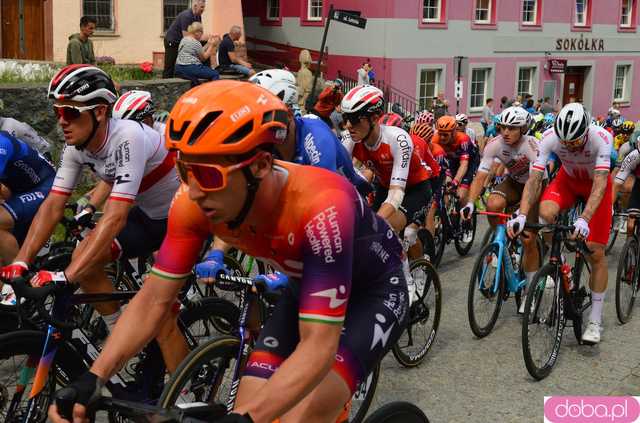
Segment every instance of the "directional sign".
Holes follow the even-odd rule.
[[[462,99],[463,95],[463,85],[462,81],[456,81],[455,84],[455,98],[459,100]]]
[[[353,14],[348,11],[340,10],[334,10],[332,15],[332,19],[343,23],[363,29],[366,27],[367,19]]]

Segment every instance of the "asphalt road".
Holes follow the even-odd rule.
[[[443,307],[437,341],[420,367],[411,369],[402,368],[390,353],[385,359],[373,409],[385,403],[400,400],[412,402],[424,410],[431,422],[542,422],[544,397],[555,395],[640,395],[640,310],[634,310],[635,318],[622,327],[617,320],[615,309],[615,279],[617,260],[625,242],[620,236],[609,259],[609,286],[605,303],[603,340],[598,346],[582,346],[577,344],[571,327],[566,328],[558,360],[550,376],[542,381],[536,381],[528,374],[523,359],[521,341],[521,320],[518,316],[513,298],[504,304],[496,328],[487,338],[477,339],[470,331],[467,314],[467,292],[470,274],[479,248],[478,236],[473,248],[467,257],[460,258],[452,244],[447,247],[439,272],[443,287]],[[480,223],[478,234],[483,235],[486,224]]]

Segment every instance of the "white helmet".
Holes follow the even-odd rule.
[[[370,85],[359,85],[352,89],[346,94],[341,103],[342,112],[348,114],[358,113],[365,114],[371,114],[381,112],[383,112],[384,106],[384,93],[379,89]]]
[[[120,96],[113,107],[112,116],[117,119],[125,119],[138,121],[142,121],[145,117],[153,115],[155,108],[152,100],[151,99],[151,93],[147,91],[137,90],[131,90]]]
[[[591,117],[582,104],[578,103],[569,103],[562,108],[558,115],[554,124],[554,131],[561,141],[570,141],[583,138],[587,134],[591,121]]]
[[[295,76],[291,72],[281,69],[269,69],[256,74],[249,79],[249,82],[259,85],[268,90],[280,98],[287,106],[291,107],[298,102],[298,95]]]
[[[621,112],[619,110],[612,107],[608,109],[608,114],[612,119],[616,119],[620,117],[621,116]]]
[[[458,124],[467,125],[468,123],[468,119],[467,115],[462,113],[463,114],[457,114],[455,117],[456,121]]]
[[[523,127],[528,127],[531,121],[531,117],[530,113],[523,108],[518,106],[512,106],[505,109],[501,114],[500,125],[506,126]]]

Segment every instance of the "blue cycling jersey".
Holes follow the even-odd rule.
[[[23,193],[31,190],[45,181],[49,179],[53,180],[55,176],[55,169],[48,161],[37,152],[25,143],[5,131],[0,131],[0,182],[6,186],[14,193]]]
[[[293,162],[300,164],[320,167],[335,172],[339,173],[347,178],[360,192],[367,191],[369,185],[367,181],[355,171],[350,155],[332,130],[320,119],[304,117],[305,118],[295,118],[296,126],[296,149]]]
[[[497,125],[493,124],[490,124],[487,129],[486,133],[485,134],[486,137],[493,138],[497,136],[498,134],[498,132]]]

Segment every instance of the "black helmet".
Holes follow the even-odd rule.
[[[110,104],[114,103],[118,96],[115,86],[110,76],[100,69],[91,65],[75,64],[63,67],[52,79],[49,85],[48,96],[50,99],[61,100],[70,100],[90,104],[94,104],[101,103]]]

